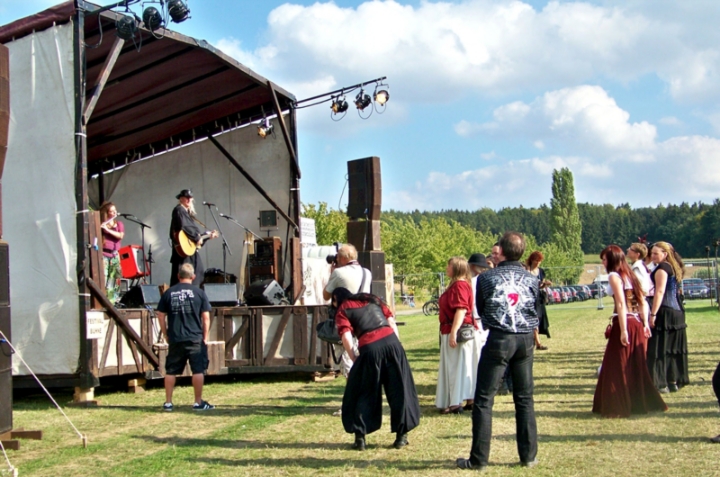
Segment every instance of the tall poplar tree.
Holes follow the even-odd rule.
[[[584,257],[582,249],[582,226],[576,201],[575,196],[572,172],[567,168],[553,171],[551,210],[551,220],[552,240],[562,252],[566,253],[573,266],[583,267]],[[582,268],[578,268],[577,275],[572,282],[576,282],[582,272]]]

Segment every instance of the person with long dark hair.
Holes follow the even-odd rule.
[[[546,308],[547,296],[548,298],[547,288],[553,283],[546,279],[544,270],[540,266],[544,258],[542,252],[538,251],[533,251],[527,259],[525,266],[530,273],[538,278],[539,288],[539,298],[536,303],[539,326],[534,331],[535,350],[547,350],[548,348],[540,342],[539,335],[543,334],[550,339],[549,322]]]
[[[657,265],[650,276],[655,289],[655,293],[650,313],[650,324],[653,329],[653,335],[648,344],[648,365],[651,376],[655,384],[661,392],[676,392],[681,387],[689,383],[688,362],[688,353],[685,315],[679,286],[683,277],[683,261],[668,242],[656,242],[651,249],[652,260]]]
[[[398,331],[391,311],[378,297],[366,293],[352,294],[348,289],[340,287],[332,291],[332,302],[337,311],[335,317],[336,325],[346,351],[354,364],[350,370],[342,404],[342,420],[345,431],[355,435],[353,449],[365,450],[366,445],[365,436],[379,429],[382,421],[382,398],[381,391],[383,388],[390,407],[391,431],[397,435],[393,445],[397,450],[408,445],[407,433],[419,425],[420,407],[412,373],[404,350],[398,338]],[[358,339],[358,356],[354,350],[353,335]]]
[[[627,263],[622,249],[616,245],[610,245],[603,250],[600,255],[602,262],[608,273],[608,296],[612,296],[614,301],[614,310],[609,328],[605,333],[608,340],[594,396],[592,412],[611,418],[628,417],[632,414],[643,414],[655,411],[666,411],[667,407],[653,383],[648,370],[645,352],[645,343],[650,334],[650,327],[643,310],[642,303],[644,298],[640,282]]]

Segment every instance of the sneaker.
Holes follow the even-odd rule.
[[[720,444],[720,435],[710,438],[710,442],[718,444]]]
[[[215,409],[215,406],[208,403],[207,401],[201,400],[201,401],[198,405],[198,403],[193,404],[193,410],[196,411],[203,411]]]
[[[171,403],[167,403],[167,402],[163,404],[163,411],[170,412],[172,412],[174,408],[173,404]]]
[[[670,390],[668,386],[666,386],[664,387],[658,388],[659,393],[666,394],[670,392]]]
[[[669,392],[674,393],[674,392],[678,392],[679,389],[676,383],[670,383],[668,386]]]
[[[403,434],[398,433],[395,441],[392,446],[396,449],[400,449],[408,445],[409,443],[407,437],[407,433],[403,433]]]
[[[342,416],[342,409],[340,409],[332,413],[333,416]]]
[[[534,467],[539,464],[539,460],[536,458],[531,461],[527,462],[525,462],[521,461],[520,464],[522,467],[526,467],[530,468]]]

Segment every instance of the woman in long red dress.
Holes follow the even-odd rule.
[[[645,344],[650,334],[647,318],[639,305],[643,299],[642,289],[637,277],[631,270],[627,263],[622,249],[615,245],[610,245],[599,254],[608,273],[608,295],[613,297],[615,306],[606,349],[593,401],[593,412],[609,418],[628,417],[632,414],[643,414],[655,411],[666,411],[667,407],[653,383],[648,370],[645,351]]]

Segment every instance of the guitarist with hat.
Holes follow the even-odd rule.
[[[170,237],[173,247],[170,261],[172,265],[170,287],[178,283],[178,272],[181,265],[187,263],[191,264],[196,272],[192,284],[199,287],[204,278],[204,268],[199,250],[205,239],[218,237],[216,230],[203,235],[196,223],[193,195],[191,189],[183,189],[176,197],[179,202],[172,212],[170,232]]]

